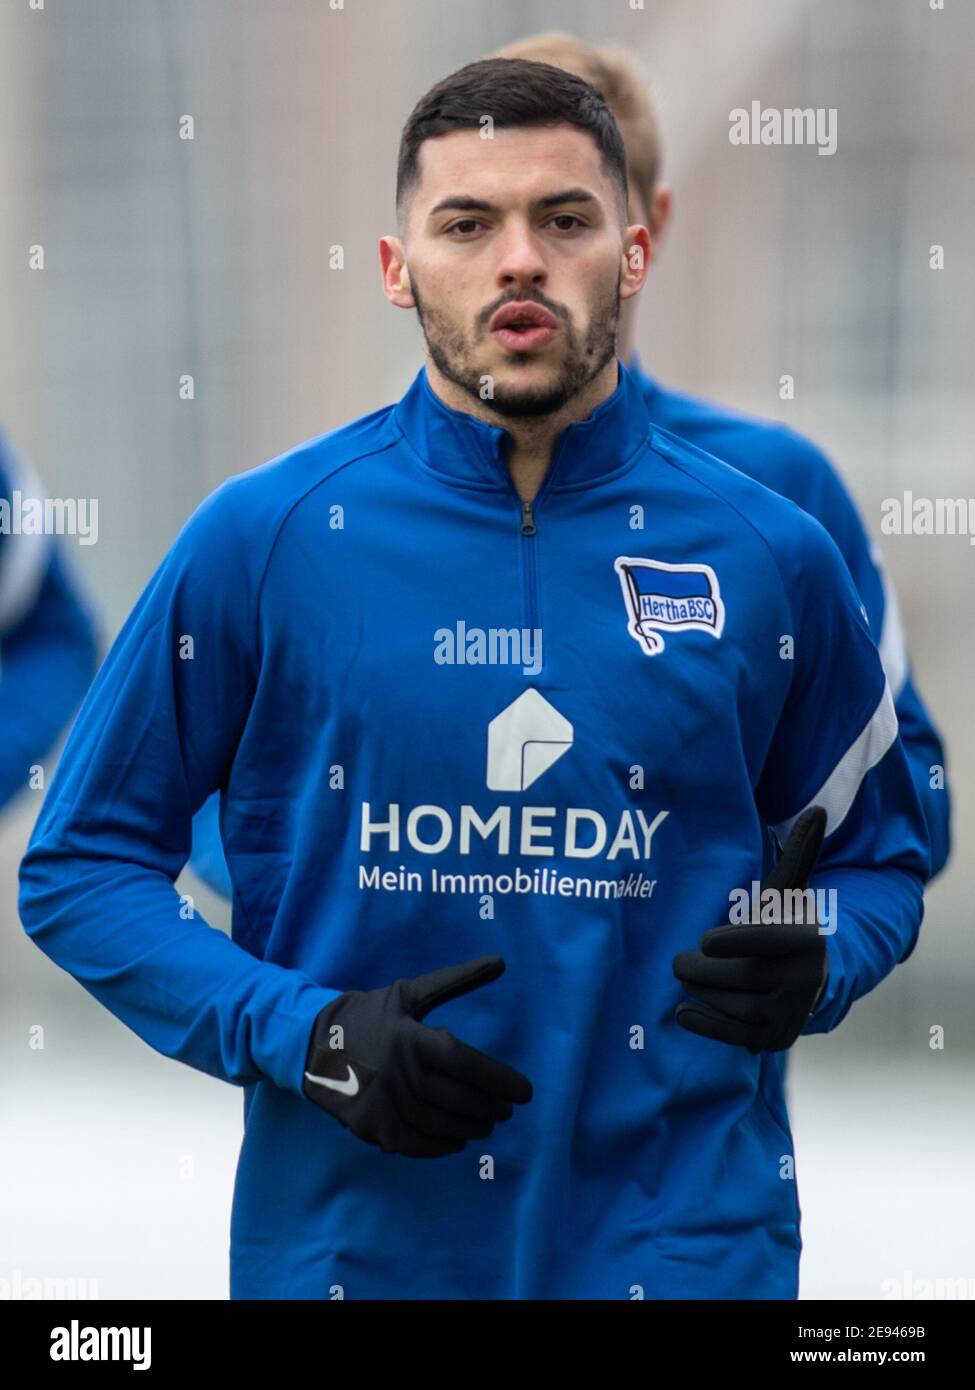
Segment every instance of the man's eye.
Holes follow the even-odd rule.
[[[475,219],[464,219],[450,226],[447,230],[448,235],[458,232],[462,228],[477,228],[481,224]]]
[[[581,218],[574,214],[559,214],[552,219],[552,223],[567,220],[581,226],[585,225]],[[563,227],[558,230],[572,230],[572,227]]]

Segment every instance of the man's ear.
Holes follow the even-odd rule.
[[[620,297],[624,301],[635,295],[643,288],[655,250],[646,224],[634,223],[627,229],[628,244],[623,254],[620,287]]]
[[[389,301],[396,306],[410,309],[416,307],[410,284],[410,280],[403,242],[396,236],[380,237],[379,248],[384,292]]]
[[[659,251],[669,226],[673,209],[673,190],[669,184],[657,183],[654,188],[651,198],[650,216],[648,225],[655,253]]]

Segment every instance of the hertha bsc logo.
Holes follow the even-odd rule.
[[[724,622],[724,610],[716,574],[709,566],[702,564],[674,564],[643,558],[622,556],[615,560],[614,567],[619,577],[629,617],[628,631],[649,656],[664,651],[663,631],[695,630],[708,632],[715,638],[720,637]]]

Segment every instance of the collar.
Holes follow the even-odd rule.
[[[509,487],[508,459],[514,441],[509,431],[446,405],[432,390],[424,365],[393,410],[393,418],[411,446],[427,466],[456,485]],[[618,378],[617,389],[584,420],[569,424],[556,441],[546,485],[556,490],[597,484],[628,466],[646,441],[651,427],[639,382],[617,356]]]

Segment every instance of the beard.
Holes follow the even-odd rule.
[[[440,373],[467,393],[478,405],[506,418],[528,418],[555,413],[588,385],[615,355],[619,313],[621,270],[616,283],[593,307],[585,336],[581,339],[563,310],[545,301],[536,294],[518,294],[517,299],[539,303],[559,319],[566,343],[565,354],[551,382],[521,387],[515,382],[494,382],[494,395],[486,398],[481,393],[488,373],[477,367],[474,343],[459,326],[424,304],[415,277],[411,274],[411,288],[416,304],[418,318],[430,356]],[[515,352],[508,357],[512,371],[535,364],[537,354]],[[474,342],[488,332],[487,324],[500,305],[496,304],[478,316]]]

